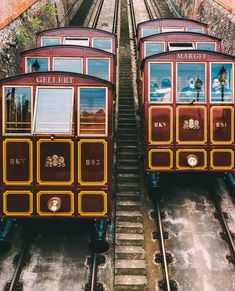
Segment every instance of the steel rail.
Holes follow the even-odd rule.
[[[154,17],[149,4],[147,0],[144,0],[144,1],[146,8],[147,11],[150,19],[151,20],[155,19],[154,18]]]
[[[100,0],[98,8],[93,22],[92,27],[92,28],[96,28],[96,25],[97,27],[98,22],[101,12],[103,6],[104,0]]]
[[[119,0],[116,0],[115,3],[114,18],[112,30],[112,33],[116,34],[117,32],[118,21],[119,7]]]
[[[94,291],[96,290],[97,282],[98,264],[97,266],[97,253],[94,253],[93,258],[91,272],[91,286],[90,291]]]
[[[212,191],[210,191],[213,198],[214,204],[217,211],[219,215],[221,224],[223,229],[224,229],[226,235],[228,239],[229,240],[226,240],[228,244],[230,251],[233,257],[235,258],[235,246],[234,241],[231,234],[225,218],[221,209],[217,196],[214,191],[210,190]]]
[[[129,0],[129,4],[131,19],[132,24],[133,40],[134,40],[135,48],[137,48],[136,35],[137,37],[137,28],[135,15],[134,10],[133,0]]]
[[[158,8],[157,0],[151,0],[152,5],[155,13],[157,17],[158,18],[162,18],[163,16],[163,15],[159,7]]]
[[[163,260],[163,266],[165,275],[166,285],[166,290],[169,291],[171,290],[170,283],[169,275],[168,270],[166,255],[166,253],[164,241],[164,237],[162,225],[160,209],[159,197],[158,197],[154,199],[155,201],[156,210],[157,214],[158,225],[159,227],[160,243],[162,252]]]
[[[16,286],[19,280],[22,270],[23,269],[27,254],[30,246],[31,240],[32,239],[27,239],[24,244],[23,249],[17,263],[17,265],[12,278],[11,283],[9,287],[8,291],[14,291],[16,290]]]
[[[176,6],[172,0],[167,0],[168,5],[170,6],[175,14],[178,18],[182,18],[182,15],[179,10]]]

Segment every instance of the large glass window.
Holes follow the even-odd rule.
[[[106,88],[80,88],[80,97],[79,119],[79,134],[105,135],[106,133]]]
[[[87,62],[87,74],[93,76],[97,77],[102,79],[109,80],[109,60],[107,59],[88,59]]]
[[[34,72],[38,72],[47,71],[49,70],[48,65],[48,58],[27,58],[27,73]]]
[[[233,98],[232,96],[233,86],[233,75],[232,64],[224,63],[213,63],[215,64],[211,64],[211,101],[214,102],[231,102]]]
[[[177,77],[177,101],[180,102],[205,102],[205,64],[198,64],[180,63],[182,64],[178,64]]]
[[[64,44],[69,45],[78,45],[85,46],[89,46],[89,39],[87,38],[65,38],[64,40]]]
[[[152,43],[149,42],[145,43],[145,57],[146,57],[156,54],[164,52],[164,43]]]
[[[171,64],[167,63],[151,63],[150,66],[150,84],[149,88],[150,96],[150,102],[171,102],[172,100],[172,89],[171,68]]]
[[[82,67],[82,59],[63,58],[54,58],[54,70],[57,71],[66,71],[70,72],[81,73],[83,72]]]
[[[186,31],[190,32],[203,33],[203,28],[198,28],[194,27],[193,29],[193,27],[191,28],[187,27],[189,28],[186,28]]]
[[[73,103],[73,88],[38,88],[37,93],[35,112],[34,126],[33,133],[44,134],[71,134],[72,130]]]
[[[104,39],[98,38],[94,38],[93,41],[93,47],[96,48],[100,49],[105,51],[112,52],[112,44],[111,39]]]
[[[143,30],[143,37],[149,36],[152,35],[160,33],[159,32],[159,28],[144,27]]]
[[[20,134],[31,133],[31,87],[4,87],[5,109],[4,107],[5,115],[5,133],[11,133],[13,134],[18,133]]]
[[[202,50],[216,51],[215,50],[215,43],[197,43],[197,49]]]
[[[61,38],[59,37],[42,37],[42,46],[47,46],[56,45],[60,45],[61,41]]]

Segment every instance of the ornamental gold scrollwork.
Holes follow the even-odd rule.
[[[65,161],[63,156],[53,155],[52,157],[50,156],[47,157],[45,163],[45,167],[65,167]]]

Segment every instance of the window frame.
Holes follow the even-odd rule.
[[[51,39],[59,39],[60,41],[61,42],[57,45],[61,45],[62,44],[62,40],[61,36],[41,36],[41,47],[45,47],[43,44],[43,38],[46,39],[44,38]]]
[[[225,62],[227,61],[222,61],[224,62],[210,62],[209,65],[209,99],[208,101],[212,104],[233,104],[235,99],[234,96],[234,63],[231,61]],[[232,71],[231,69],[232,75],[231,77],[232,81],[232,85],[231,89],[232,93],[231,95],[232,95],[231,101],[227,102],[223,101],[224,102],[220,101],[221,102],[213,101],[211,100],[212,94],[211,96],[212,79],[212,64],[231,64],[232,66]]]
[[[85,74],[90,76],[94,76],[93,75],[89,75],[88,70],[88,61],[91,60],[108,60],[109,63],[108,68],[108,79],[104,79],[96,76],[93,77],[101,78],[99,79],[105,80],[110,82],[111,78],[111,58],[95,57],[87,57],[86,60],[86,68],[85,72],[86,70]]]
[[[28,136],[32,135],[33,117],[34,108],[33,99],[33,86],[15,85],[3,85],[2,88],[2,100],[5,99],[2,102],[2,135],[5,136],[19,135]],[[31,105],[30,122],[30,132],[28,133],[15,133],[17,132],[11,133],[7,133],[6,130],[6,117],[5,98],[5,88],[13,88],[11,87],[18,88],[30,88],[31,94],[30,103],[31,101]]]
[[[52,59],[52,71],[56,71],[55,68],[55,59],[70,60],[81,60],[81,70],[82,68],[81,74],[84,74],[84,58],[82,57],[69,57],[53,56]],[[62,71],[65,72],[69,72],[67,71]]]
[[[174,96],[173,92],[174,88],[174,81],[173,66],[174,62],[161,61],[157,62],[158,61],[154,61],[152,62],[148,62],[148,92],[147,90],[148,103],[153,104],[173,104],[174,102]],[[158,102],[150,101],[150,83],[150,65],[152,64],[170,64],[171,70],[171,89],[172,87],[171,94],[171,101],[169,102],[162,102],[164,101]]]
[[[109,92],[108,87],[103,87],[105,86],[100,87],[96,86],[78,86],[77,89],[77,97],[78,95],[77,102],[77,109],[76,107],[77,113],[77,128],[76,128],[78,137],[79,136],[83,136],[94,137],[100,136],[104,137],[108,136],[108,119],[109,115],[108,108],[108,96]],[[84,134],[80,133],[80,98],[81,94],[80,93],[80,89],[105,89],[105,108],[106,112],[105,117],[105,134]]]
[[[207,62],[199,62],[195,63],[191,62],[176,62],[176,80],[175,89],[176,87],[175,101],[177,105],[180,104],[188,104],[191,102],[179,102],[178,99],[178,81],[177,83],[178,77],[178,65],[181,64],[189,64],[193,65],[198,64],[204,64],[205,70],[205,82],[204,86],[205,90],[204,89],[205,97],[205,101],[195,101],[195,104],[207,104],[208,100],[207,87],[207,80],[208,76],[207,73],[208,65],[207,67]]]
[[[35,101],[33,113],[33,123],[31,129],[31,134],[39,136],[40,135],[44,135],[68,136],[72,136],[73,134],[73,122],[75,106],[75,95],[74,97],[75,90],[74,86],[36,86],[35,91]],[[38,94],[40,88],[43,89],[72,89],[72,111],[70,123],[70,133],[36,133],[35,130],[35,126],[36,118]]]
[[[30,73],[32,72],[28,72],[28,65],[27,60],[32,58],[41,59],[47,59],[48,61],[48,71],[51,71],[50,57],[46,57],[45,55],[45,57],[41,56],[37,57],[38,56],[26,56],[25,59],[25,73]],[[38,71],[41,72],[47,72],[45,71]]]
[[[144,41],[144,58],[146,58],[146,49],[147,51],[146,46],[148,44],[163,44],[164,50],[165,53],[166,51],[166,43],[163,41],[159,42],[161,41]]]
[[[111,50],[109,51],[101,49],[101,50],[106,51],[112,53],[113,53],[113,42],[112,38],[107,38],[109,37],[104,38],[106,37],[92,37],[91,40],[91,45],[94,49],[94,40],[110,40],[111,44]]]

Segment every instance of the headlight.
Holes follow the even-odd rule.
[[[188,164],[190,167],[194,167],[198,165],[198,158],[194,155],[189,155],[188,157],[187,155],[187,160]]]
[[[47,204],[48,209],[53,212],[57,212],[61,207],[61,199],[58,197],[53,197],[51,198],[50,198]]]

